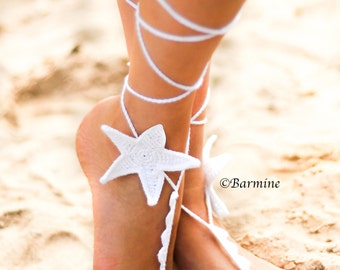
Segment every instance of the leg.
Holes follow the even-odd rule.
[[[117,2],[123,27],[124,31],[126,46],[129,58],[130,58],[131,53],[133,44],[133,40],[135,37],[135,3],[131,0],[117,0]]]
[[[178,228],[175,251],[175,260],[179,269],[193,270],[220,269],[241,269],[236,266],[217,240],[208,229],[198,223],[184,211],[182,211]],[[199,168],[187,171],[182,204],[194,212],[201,218],[206,221],[209,219],[205,194],[206,182],[202,166]],[[206,116],[206,109],[201,110],[205,105],[209,81],[209,74],[207,74],[203,85],[197,92],[193,108],[193,117],[191,121],[192,124],[190,136],[191,146],[189,154],[202,160],[202,151],[204,144],[204,132]],[[260,269],[278,270],[279,268],[255,256],[249,252],[239,247],[239,253],[250,261],[250,270]],[[215,218],[214,223],[221,227],[218,220]]]
[[[156,205],[152,207],[145,204],[145,198],[137,174],[131,174],[119,177],[105,185],[101,185],[98,180],[109,166],[120,154],[117,148],[112,147],[112,143],[100,132],[100,125],[106,124],[132,137],[134,134],[125,120],[126,116],[123,109],[125,107],[134,126],[137,136],[149,128],[159,123],[163,125],[167,138],[166,147],[174,151],[181,152],[185,151],[193,102],[195,97],[194,92],[179,101],[162,105],[148,103],[127,91],[123,101],[124,107],[120,107],[118,98],[110,98],[101,102],[84,118],[77,135],[77,150],[80,163],[89,181],[93,197],[95,249],[94,254],[94,269],[157,269],[159,265],[156,255],[162,245],[160,236],[164,230],[164,221],[169,209],[169,197],[172,191],[172,186],[164,185],[160,199]],[[190,85],[196,81],[217,45],[221,37],[200,43],[188,44],[184,46],[167,41],[160,40],[145,32],[144,41],[154,59],[168,76],[181,83]],[[146,61],[139,44],[134,38],[134,45],[131,50],[131,67],[129,79],[129,84],[143,96],[165,99],[180,94],[181,90],[174,86],[169,84],[159,77]],[[170,32],[186,34],[190,31],[181,25],[174,23],[172,18],[154,1],[145,0],[141,2],[140,11],[142,16],[147,20]],[[201,7],[193,8],[188,4],[177,0],[172,3],[185,12],[200,12]],[[171,268],[174,233],[172,235],[169,248],[167,268]],[[174,218],[173,227],[175,233],[180,212],[176,211]],[[178,173],[169,173],[171,180],[177,185]],[[206,25],[217,26],[220,22],[209,21]],[[183,191],[179,190],[179,203]],[[195,52],[200,52],[201,57],[197,58]],[[186,68],[182,70],[177,67]]]
[[[194,261],[199,264],[202,269],[223,266],[224,270],[231,262],[221,251],[218,244],[211,236],[208,232],[200,227],[184,213],[182,213],[176,247],[176,256],[180,263],[183,269],[188,269],[189,266],[187,262],[188,258],[194,258]],[[184,204],[199,214],[202,218],[207,219],[207,213],[204,201],[204,186],[205,186],[203,173],[201,169],[187,171],[186,178],[188,180],[184,192]],[[203,146],[204,130],[204,125],[192,126],[191,137],[191,143],[190,154],[201,159],[201,150]],[[128,48],[130,47],[129,42],[134,34],[134,29],[132,21],[134,20],[133,8],[125,4],[125,1],[122,0],[120,4],[121,13],[125,18],[126,23],[124,26]],[[193,114],[197,112],[200,108],[205,99],[208,85],[208,79],[209,75],[207,74],[204,83],[197,92],[194,104]],[[245,254],[251,261],[253,267],[261,267],[261,269],[271,269],[273,268],[269,265],[248,253]],[[210,249],[201,243],[209,239]],[[205,115],[205,110],[199,115],[199,119],[204,119]],[[191,265],[194,269],[198,269],[196,265]],[[210,252],[206,252],[208,249]]]

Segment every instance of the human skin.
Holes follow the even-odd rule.
[[[94,219],[94,269],[158,269],[157,253],[161,246],[160,236],[164,228],[164,219],[169,210],[168,201],[172,188],[165,184],[159,203],[153,207],[147,207],[137,174],[117,178],[103,186],[98,180],[120,153],[99,129],[102,124],[106,124],[128,135],[132,135],[120,107],[118,97],[106,99],[97,104],[85,117],[79,128],[77,136],[77,150],[79,161],[88,179],[92,194]],[[213,261],[226,269],[237,269],[217,244],[215,238],[181,214],[180,207],[183,198],[185,205],[201,214],[204,219],[206,212],[204,201],[204,181],[201,169],[187,171],[186,180],[180,189],[168,257],[167,269],[173,269],[173,257],[176,257],[179,268],[188,269],[195,269],[195,263],[210,268]],[[208,81],[208,73],[200,89],[179,102],[163,105],[147,103],[126,92],[124,102],[138,134],[159,123],[163,125],[167,139],[166,148],[184,153],[192,113],[198,109],[205,98]],[[155,61],[167,75],[184,84],[191,84],[196,81],[219,43],[221,36],[200,43],[188,44],[174,44],[145,33],[145,42]],[[181,91],[165,82],[156,75],[145,60],[137,41],[133,30],[133,20],[129,19],[133,14],[123,2],[118,0],[125,31],[130,62],[129,83],[143,95],[160,98],[177,96]],[[231,21],[244,1],[197,0],[195,7],[187,1],[174,0],[170,3],[181,13],[190,15],[190,19],[211,27],[219,27]],[[189,34],[193,32],[179,24],[161,9],[154,0],[143,0],[140,4],[141,15],[149,22],[166,31],[181,34]],[[200,158],[203,141],[203,126],[192,128],[190,154]],[[202,241],[201,237],[212,248],[208,255],[200,260],[195,259],[202,255]],[[189,232],[189,225],[195,228],[189,238],[181,237]],[[176,183],[179,173],[170,173],[170,177]],[[180,252],[185,247],[197,246],[187,252]],[[210,17],[202,16],[208,10]],[[190,262],[187,256],[192,256]]]

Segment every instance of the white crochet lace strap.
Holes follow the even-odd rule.
[[[231,27],[232,23],[228,24],[228,27],[224,27],[222,32],[223,29],[201,28],[206,31],[198,31],[203,33],[198,33],[198,34],[183,36],[185,35],[179,35],[171,34],[156,28],[145,21],[141,16],[139,8],[139,4],[137,3],[135,17],[136,15],[136,31],[139,43],[144,56],[147,61],[149,65],[157,75],[169,84],[175,87],[184,91],[192,91],[196,90],[201,86],[203,82],[203,78],[207,71],[207,64],[195,83],[191,85],[188,85],[180,83],[171,78],[162,71],[153,60],[145,44],[141,28],[143,27],[144,29],[155,36],[160,37],[158,38],[179,42],[199,42],[223,34]],[[180,18],[184,18],[186,22],[190,21],[172,9],[165,8],[165,9],[170,15],[175,17],[175,20],[179,16]],[[193,22],[190,23],[192,24],[182,24],[186,27],[192,28],[191,25],[199,26]],[[161,2],[163,8],[163,4],[168,5],[165,0]]]
[[[220,244],[231,258],[235,264],[235,265],[239,267],[240,270],[250,270],[250,262],[244,257],[239,254],[238,251],[237,245],[229,240],[229,235],[227,231],[216,226],[212,223],[209,223],[204,220],[196,214],[189,209],[183,205],[182,206],[182,210],[185,212],[199,223],[208,229],[214,236],[219,242]],[[209,216],[212,214],[208,212]]]
[[[157,37],[162,39],[180,42],[200,42],[213,37],[223,34],[220,29],[212,29],[208,28],[204,31],[206,32],[189,35],[178,35],[165,32],[149,24],[141,17],[139,4],[135,5],[136,13],[135,11],[136,23],[136,30],[137,36],[141,50],[147,62],[154,72],[162,79],[169,84],[186,92],[191,92],[197,90],[202,85],[204,77],[208,69],[209,62],[205,67],[195,83],[188,85],[178,82],[170,77],[161,70],[152,58],[143,39],[142,28]],[[189,95],[189,93],[184,93],[172,98],[164,99],[158,99],[143,96],[130,86],[127,80],[126,85],[128,91],[137,97],[146,101],[159,104],[163,104],[177,101]],[[171,8],[165,8],[165,11],[169,12],[170,16],[185,18]],[[200,125],[206,123],[206,119],[199,121],[195,119],[198,115],[193,120],[193,124],[198,124]],[[197,24],[193,22],[190,24],[185,23],[184,26],[188,27],[192,24],[197,26]],[[232,23],[223,28],[226,32]],[[165,0],[161,2],[166,5],[164,6],[169,7]],[[177,16],[173,15],[177,13]],[[189,21],[187,18],[185,21]]]
[[[168,175],[165,175],[166,179],[174,191],[171,194],[169,201],[169,205],[170,209],[166,217],[165,222],[165,229],[162,233],[161,236],[161,240],[162,246],[157,255],[161,270],[165,270],[166,268],[167,256],[170,242],[171,238],[171,235],[173,224],[176,208],[177,200],[179,196],[179,188],[183,179],[184,173],[184,169],[180,174],[177,185],[176,186]]]
[[[214,36],[226,34],[233,24],[238,20],[240,16],[240,12],[237,14],[233,20],[224,26],[220,28],[212,28],[204,26],[201,25],[192,21],[180,14],[174,9],[171,6],[166,0],[157,0],[158,2],[170,16],[178,22],[186,27],[198,32],[199,32]]]
[[[143,54],[149,65],[156,74],[163,80],[174,87],[175,87],[184,91],[194,91],[198,89],[202,84],[203,82],[203,78],[207,69],[207,67],[205,67],[202,73],[194,84],[188,85],[180,83],[174,80],[164,73],[156,64],[153,60],[145,44],[142,33],[141,28],[141,26],[138,19],[137,19],[136,20],[136,31],[138,40]],[[138,18],[139,10],[139,5],[137,5],[136,14],[137,18]]]
[[[204,34],[186,35],[177,35],[169,33],[163,32],[165,31],[160,30],[146,22],[140,15],[139,8],[137,8],[136,13],[136,19],[139,24],[146,30],[156,36],[164,39],[176,42],[184,42],[182,43],[191,42],[198,42],[210,39],[216,36],[217,35],[212,34],[208,34],[202,33]]]
[[[173,189],[174,190],[171,195],[170,197],[169,204],[170,209],[166,217],[165,224],[166,225],[165,229],[161,235],[161,240],[162,246],[157,255],[159,263],[160,263],[160,270],[165,270],[166,268],[167,256],[170,243],[171,235],[173,224],[175,214],[177,199],[179,196],[179,188],[181,185],[182,181],[184,177],[184,170],[182,170],[179,177],[177,185],[174,184],[170,177],[166,174],[165,173],[165,177],[167,181]],[[190,128],[187,142],[186,147],[185,153],[188,153],[189,149],[190,141]]]
[[[125,85],[122,89],[122,91],[120,99],[120,103],[123,114],[128,124],[131,131],[136,139],[138,136],[138,134],[135,128],[129,115],[124,102],[125,90],[126,90]]]
[[[166,227],[165,229],[161,235],[161,239],[162,247],[159,251],[157,256],[160,263],[160,268],[161,270],[165,270],[166,269],[166,265],[167,255],[169,247],[170,242],[173,223],[176,207],[177,199],[179,196],[179,189],[181,185],[182,181],[184,177],[184,170],[182,170],[179,176],[179,177],[177,185],[174,184],[170,177],[166,174],[165,173],[165,177],[168,182],[173,189],[174,190],[171,195],[169,202],[170,209],[166,218],[165,225],[166,223]],[[186,146],[185,153],[188,153],[189,149],[190,141],[190,127],[189,130],[188,138]]]
[[[158,98],[154,98],[143,95],[139,93],[129,85],[128,80],[128,74],[125,78],[124,85],[126,90],[138,98],[147,102],[158,104],[164,104],[176,102],[186,97],[191,94],[191,91],[184,92],[181,94],[177,96],[169,98],[162,98],[164,99]]]
[[[206,116],[205,118],[201,120],[197,120],[199,117],[207,107],[209,102],[210,96],[210,86],[207,91],[207,94],[204,101],[198,111],[193,115],[192,116],[190,120],[190,124],[193,125],[202,125],[208,122]]]
[[[126,0],[124,1],[132,7],[132,8],[136,9],[137,5],[134,1],[130,0]]]
[[[209,193],[207,192],[205,193],[206,197],[206,205],[208,213],[208,223],[213,225],[214,223],[213,211],[211,203],[211,198]]]

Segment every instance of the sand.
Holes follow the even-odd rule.
[[[209,106],[209,121],[207,127],[207,136],[216,133],[219,137],[213,149],[213,156],[228,151],[234,157],[219,178],[237,178],[241,181],[280,181],[280,188],[221,188],[217,179],[216,188],[230,210],[230,216],[223,221],[230,233],[243,247],[285,269],[330,270],[340,269],[340,91],[340,2],[335,0],[270,1],[252,0],[244,8],[242,18],[223,40],[212,61],[212,97]],[[127,70],[125,44],[115,1],[87,1],[16,0],[0,2],[0,229],[0,269],[92,269],[92,216],[90,191],[76,159],[74,145],[76,129],[84,114],[99,100],[110,95],[118,94]]]

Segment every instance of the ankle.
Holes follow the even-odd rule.
[[[190,206],[199,207],[204,200],[204,191],[205,185],[203,171],[201,167],[200,168],[192,169],[187,171],[186,173],[186,177],[187,181],[185,183],[183,195],[183,205]]]
[[[163,126],[166,136],[166,148],[176,151],[185,152],[190,128],[190,118],[191,110],[195,94],[193,93],[184,99],[174,103],[160,104],[148,103],[135,97],[127,92],[124,97],[124,102],[130,118],[138,134],[140,134],[148,128],[160,124]],[[155,92],[155,88],[151,90]]]

